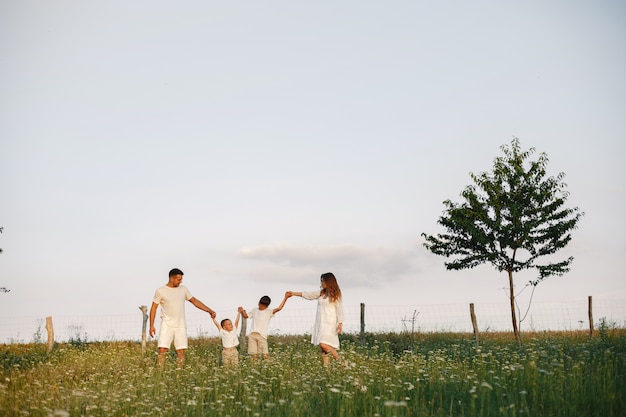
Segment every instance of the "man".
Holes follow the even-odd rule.
[[[209,313],[213,319],[217,315],[213,310],[191,295],[188,289],[181,284],[183,277],[183,273],[180,269],[174,268],[169,273],[169,281],[165,286],[161,287],[156,290],[150,312],[150,336],[154,337],[156,332],[154,324],[157,309],[160,304],[161,308],[161,323],[158,340],[158,350],[157,365],[160,367],[164,365],[166,353],[173,342],[177,353],[177,365],[179,368],[183,367],[185,359],[185,352],[188,347],[188,342],[187,338],[184,301],[189,301],[197,308]]]

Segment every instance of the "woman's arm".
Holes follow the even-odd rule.
[[[337,333],[340,334],[342,333],[344,315],[342,303],[342,299],[340,297],[336,302],[336,307],[337,323]]]
[[[292,294],[289,296],[299,296],[307,300],[313,300],[317,299],[322,295],[321,291],[305,292],[301,291],[303,292],[288,291],[287,294]]]

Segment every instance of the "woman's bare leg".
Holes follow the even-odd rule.
[[[339,355],[335,348],[329,345],[324,344],[320,344],[320,346],[322,353],[322,361],[325,366],[329,366],[329,359],[328,355],[332,355],[332,356],[335,360],[339,360]]]

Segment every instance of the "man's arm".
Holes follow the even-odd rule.
[[[149,316],[150,325],[149,330],[150,337],[154,337],[156,333],[156,330],[154,326],[154,323],[158,306],[158,304],[153,302],[151,308]]]
[[[191,302],[197,308],[210,314],[212,318],[216,318],[216,314],[215,311],[208,307],[199,300],[194,297],[193,297],[187,301]]]

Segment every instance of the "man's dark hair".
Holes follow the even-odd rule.
[[[259,304],[267,306],[269,306],[271,302],[271,298],[268,296],[266,295],[260,298]]]
[[[175,275],[184,275],[182,271],[180,269],[176,268],[175,268],[171,270],[170,269],[169,276],[171,277]]]

